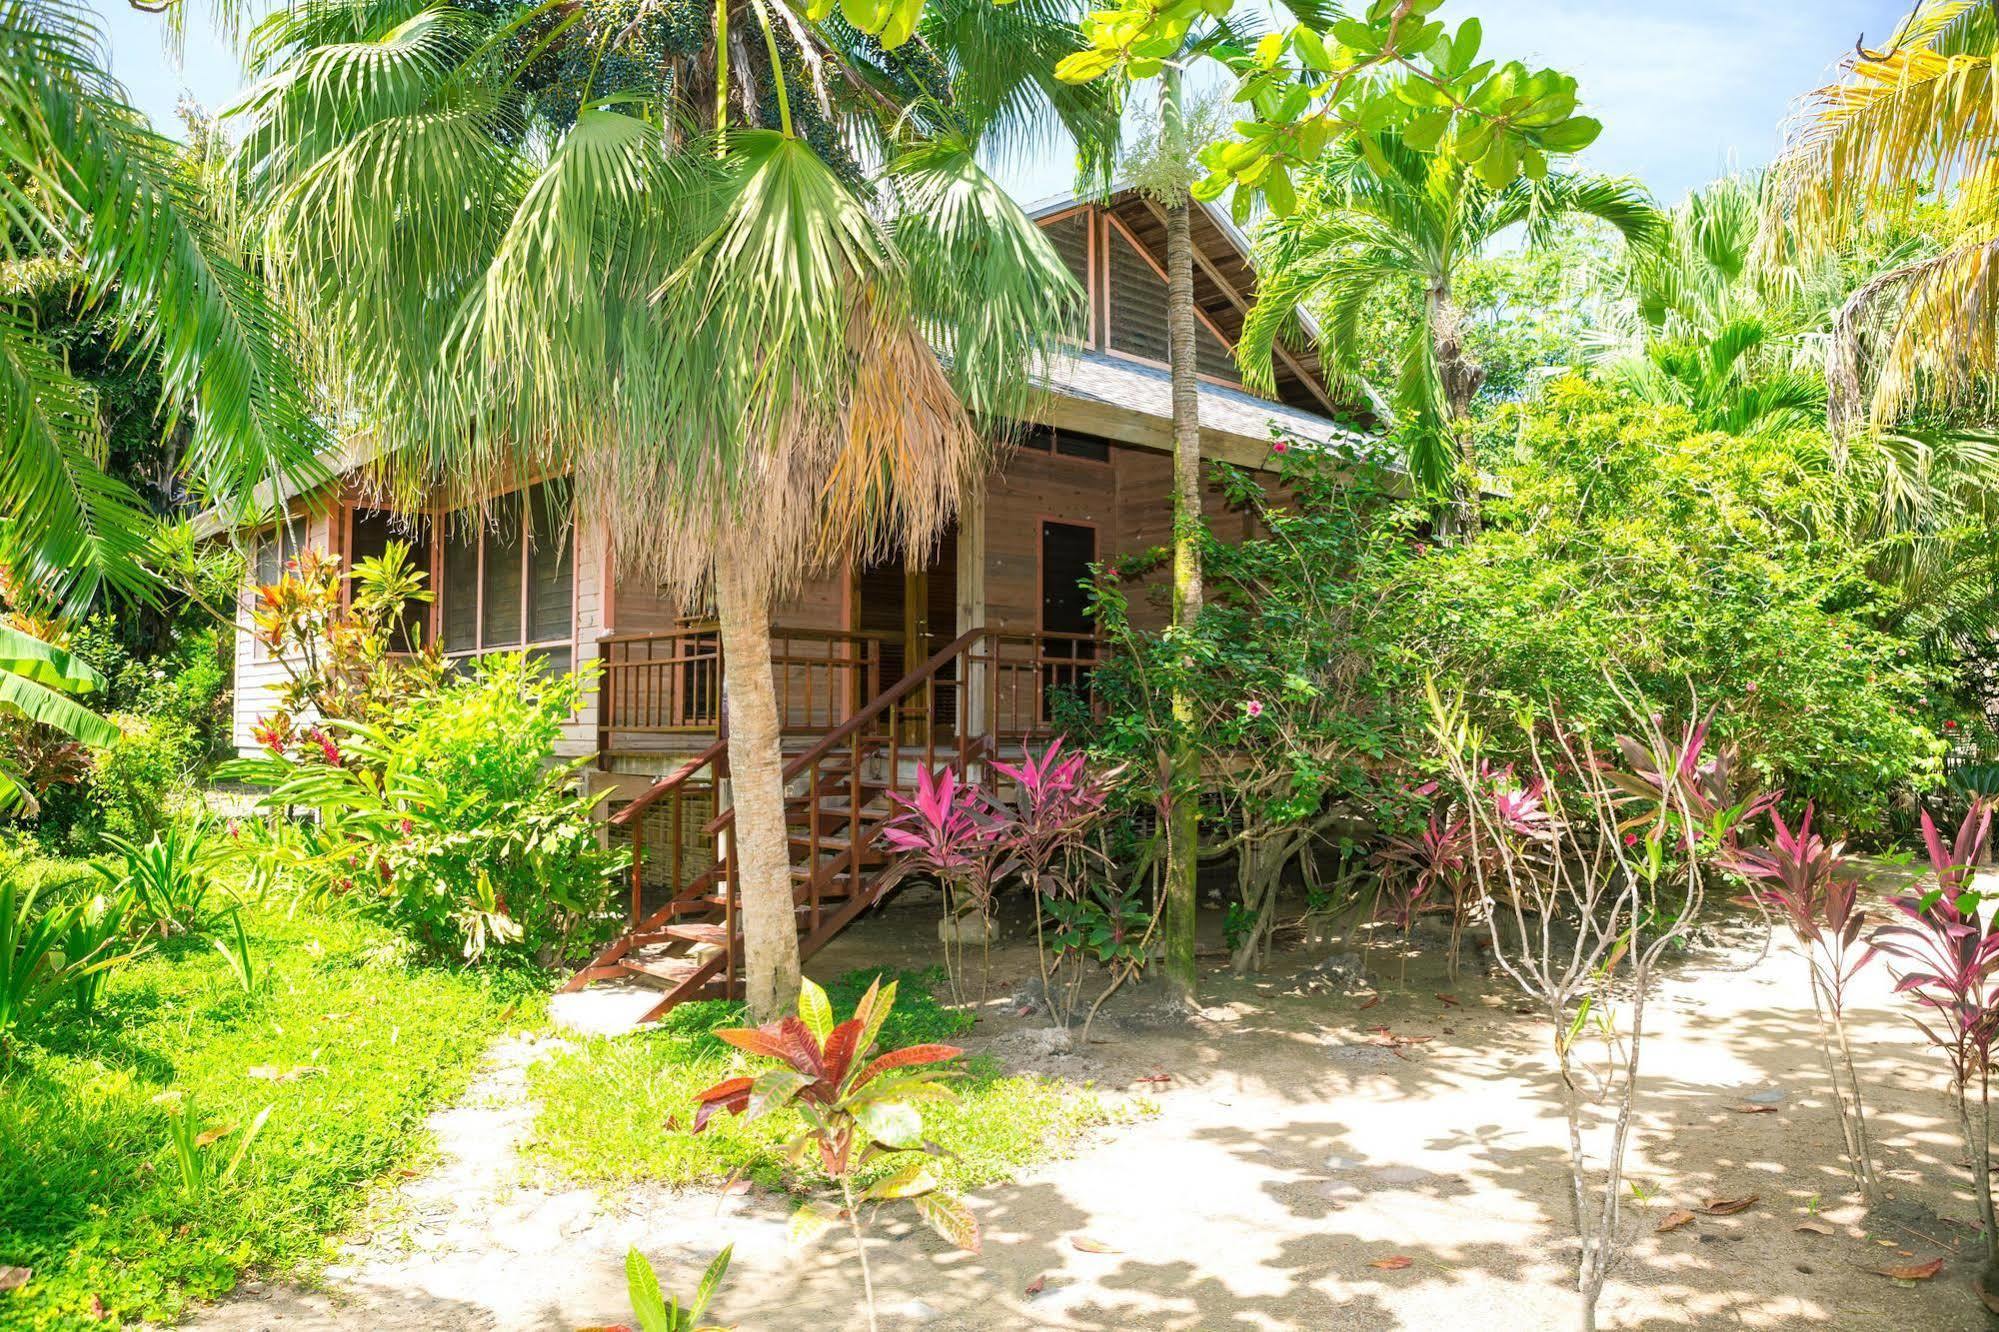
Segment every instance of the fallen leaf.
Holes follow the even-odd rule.
[[[1381,994],[1377,992],[1369,996],[1363,1003],[1359,1005],[1359,1011],[1364,1011],[1377,1005],[1381,1000]]]
[[[747,1194],[751,1188],[751,1181],[744,1178],[738,1178],[733,1180],[724,1187],[723,1191],[724,1195],[738,1195]]]
[[[100,1296],[93,1294],[89,1307],[89,1316],[95,1321],[107,1321],[111,1316]]]
[[[254,1079],[282,1082],[290,1082],[323,1074],[326,1069],[315,1065],[299,1065],[282,1070],[273,1065],[258,1065],[246,1070],[247,1076]]]
[[[1798,1231],[1827,1236],[1836,1234],[1835,1228],[1825,1222],[1815,1219],[1808,1219],[1798,1223],[1794,1228]]]
[[[1169,1084],[1173,1079],[1172,1074],[1161,1073],[1139,1077],[1134,1081],[1141,1084]]]
[[[1455,995],[1440,993],[1436,993],[1435,996],[1441,1003],[1447,1007],[1454,1007],[1459,1005],[1459,1001]]]
[[[1684,1209],[1676,1209],[1663,1217],[1655,1228],[1655,1233],[1665,1233],[1676,1229],[1694,1220],[1696,1215],[1691,1211]]]
[[[1043,1292],[1046,1286],[1046,1279],[1045,1274],[1039,1274],[1026,1285],[1025,1293],[1030,1296],[1038,1295]]]
[[[24,1267],[10,1266],[0,1266],[0,1294],[18,1289],[27,1283],[32,1275],[32,1269]]]
[[[1777,1114],[1778,1106],[1748,1103],[1733,1104],[1729,1108],[1734,1112],[1742,1114]]]
[[[236,1126],[233,1122],[212,1125],[196,1136],[195,1143],[196,1147],[206,1147],[233,1132]]]
[[[1699,1210],[1707,1215],[1716,1216],[1730,1215],[1744,1211],[1759,1200],[1760,1195],[1753,1194],[1734,1199],[1714,1198],[1708,1199]]]
[[[1405,1255],[1394,1255],[1389,1257],[1369,1261],[1368,1265],[1372,1268],[1383,1270],[1403,1270],[1413,1265],[1413,1259]]]
[[[1097,1254],[1114,1254],[1121,1251],[1106,1243],[1088,1236],[1074,1236],[1069,1240],[1072,1247],[1081,1252]]]
[[[1873,1268],[1866,1269],[1873,1273],[1901,1281],[1919,1281],[1931,1279],[1941,1271],[1944,1265],[1944,1259],[1939,1257],[1926,1263]]]

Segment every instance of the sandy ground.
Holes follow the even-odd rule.
[[[1452,982],[1434,955],[1404,961],[1386,947],[1367,954],[1372,984],[1329,984],[1312,968],[1333,946],[1280,951],[1270,976],[1243,981],[1213,974],[1201,1017],[1176,1018],[1144,991],[1114,998],[1087,1048],[1064,1053],[1040,1033],[1046,1022],[995,999],[970,1043],[1013,1064],[1154,1100],[1158,1114],[1108,1133],[1079,1155],[973,1197],[987,1235],[982,1255],[963,1255],[886,1213],[872,1249],[884,1329],[1441,1329],[1475,1319],[1482,1332],[1577,1326],[1562,1240],[1568,1213],[1564,1123],[1547,1070],[1548,1029],[1473,955]],[[1893,1211],[1869,1221],[1849,1192],[1800,961],[1738,919],[1719,925],[1673,967],[1649,1013],[1641,1119],[1632,1154],[1637,1238],[1599,1306],[1605,1328],[1975,1329],[1988,1326],[1969,1291],[1972,1206],[1936,1058],[1921,1044],[1877,968],[1859,986],[1854,1035]],[[711,1254],[733,1242],[737,1260],[714,1317],[744,1329],[863,1329],[850,1251],[835,1242],[801,1255],[785,1245],[785,1198],[640,1189],[609,1198],[536,1179],[515,1152],[532,1119],[522,1072],[546,1041],[504,1042],[464,1102],[436,1117],[442,1167],[379,1197],[372,1220],[315,1290],[255,1282],[192,1322],[201,1329],[567,1329],[627,1319],[621,1257],[632,1243],[651,1255],[669,1289],[688,1290]],[[933,906],[906,898],[814,959],[822,976],[865,963],[925,964],[934,950]],[[1033,974],[1031,945],[996,949],[994,994],[1010,993]],[[1655,1233],[1668,1211],[1754,1194],[1752,1206]],[[1948,1258],[1937,1278],[1911,1284],[1868,1270]]]

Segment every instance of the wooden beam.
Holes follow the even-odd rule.
[[[1309,374],[1280,341],[1273,341],[1274,352],[1331,415],[1337,416],[1337,409],[1315,376]],[[1247,300],[1215,267],[1198,245],[1190,245],[1195,263],[1237,309],[1246,316],[1250,308]],[[1163,225],[1167,217],[1159,204],[1148,196],[1142,196],[1146,206]],[[1233,354],[1234,346],[1230,343],[1229,349]]]

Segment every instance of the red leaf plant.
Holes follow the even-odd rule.
[[[1992,804],[1975,798],[1948,849],[1925,811],[1921,827],[1937,887],[1892,900],[1902,919],[1876,929],[1868,941],[1891,960],[1896,992],[1907,995],[1928,1015],[1912,1020],[1951,1065],[1953,1099],[1974,1172],[1974,1187],[1987,1244],[1987,1261],[1981,1289],[1999,1292],[1999,1236],[1990,1184],[1990,1069],[1995,1038],[1999,1036],[1999,994],[1992,983],[1999,968],[1999,930],[1983,911],[1981,894],[1970,886],[1975,865],[1991,828]],[[1971,1100],[1975,1080],[1980,1123],[1974,1130]]]
[[[859,1209],[861,1203],[907,1199],[934,1230],[956,1247],[976,1253],[981,1245],[977,1221],[963,1203],[942,1190],[931,1163],[940,1150],[923,1140],[922,1103],[956,1099],[942,1080],[959,1075],[949,1063],[963,1052],[944,1043],[916,1045],[870,1057],[895,1000],[896,983],[871,985],[850,1019],[836,1024],[826,992],[808,978],[803,980],[797,1014],[756,1028],[717,1030],[717,1037],[749,1055],[776,1061],[774,1066],[723,1080],[699,1093],[693,1132],[701,1133],[719,1110],[750,1120],[787,1107],[798,1113],[804,1127],[782,1150],[794,1167],[812,1160],[839,1185],[844,1208],[825,1200],[808,1200],[792,1216],[793,1241],[807,1244],[845,1218],[858,1253],[870,1329],[876,1328],[873,1288]],[[856,1177],[877,1164],[887,1169],[863,1188]]]
[[[1013,784],[1013,797],[1000,805],[1008,850],[1034,892],[1037,953],[1042,973],[1043,993],[1053,1018],[1066,1027],[1074,1011],[1073,984],[1064,991],[1070,998],[1058,1008],[1055,975],[1057,963],[1048,950],[1043,920],[1045,905],[1061,902],[1072,916],[1084,896],[1085,879],[1081,862],[1088,835],[1104,815],[1120,769],[1092,772],[1083,752],[1063,754],[1065,739],[1057,736],[1040,755],[1026,749],[1019,765],[995,761],[994,770]]]
[[[903,810],[884,825],[880,835],[891,851],[902,857],[903,866],[936,876],[944,894],[946,918],[941,933],[953,996],[962,1001],[959,989],[966,922],[974,920],[982,945],[981,1004],[988,990],[992,905],[995,887],[1018,868],[1021,861],[1010,853],[1008,821],[997,811],[988,795],[947,768],[935,774],[919,772],[914,800],[891,791],[889,798]]]
[[[1652,731],[1664,741],[1650,743],[1629,735],[1618,735],[1615,743],[1629,766],[1625,771],[1602,764],[1602,777],[1628,798],[1627,805],[1634,811],[1619,825],[1628,831],[1685,823],[1676,842],[1690,853],[1698,850],[1704,837],[1717,846],[1724,842],[1727,830],[1773,809],[1780,792],[1743,794],[1735,781],[1740,755],[1733,744],[1709,745],[1713,711],[1683,724],[1677,740],[1666,740],[1662,719],[1653,717]]]
[[[1808,803],[1798,825],[1792,829],[1773,805],[1769,812],[1773,835],[1767,847],[1730,847],[1720,856],[1721,867],[1748,880],[1747,901],[1787,924],[1807,964],[1823,1054],[1838,1103],[1850,1171],[1870,1204],[1879,1200],[1861,1091],[1844,1023],[1844,1002],[1849,982],[1878,954],[1860,943],[1869,915],[1858,903],[1858,880],[1842,841],[1829,841],[1813,829],[1814,807]]]

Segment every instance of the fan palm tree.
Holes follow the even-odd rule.
[[[1765,261],[1756,253],[1762,188],[1758,180],[1730,175],[1713,182],[1667,213],[1655,243],[1627,250],[1624,298],[1595,333],[1592,360],[1606,377],[1647,402],[1683,405],[1707,428],[1741,435],[1809,425],[1824,412],[1823,331],[1844,290],[1837,262],[1777,265]]]
[[[0,0],[0,560],[17,584],[48,603],[77,610],[105,584],[132,594],[146,589],[142,560],[152,521],[130,488],[104,473],[104,431],[91,394],[38,329],[31,294],[56,281],[75,285],[81,307],[108,309],[121,323],[129,352],[159,374],[166,411],[162,431],[187,426],[180,477],[199,500],[245,504],[265,481],[307,478],[325,438],[296,369],[286,322],[211,219],[195,181],[178,168],[175,144],[152,131],[99,63],[104,37],[93,12],[69,0]]]
[[[1841,77],[1805,98],[1773,170],[1776,181],[1763,214],[1766,245],[1821,253],[1838,251],[1860,234],[1908,215],[1934,186],[1946,196],[1939,223],[1942,248],[1884,271],[1854,292],[1839,315],[1829,367],[1831,421],[1840,431],[1861,423],[1894,424],[1917,410],[1950,410],[1974,403],[1989,406],[1991,376],[1999,367],[1999,159],[1999,123],[1991,112],[1999,84],[1999,15],[1989,3],[1947,0],[1915,6],[1883,50],[1859,44],[1843,63]]]
[[[1632,181],[1583,173],[1548,172],[1540,179],[1523,177],[1495,190],[1446,145],[1434,153],[1411,149],[1396,136],[1366,134],[1329,151],[1307,179],[1292,214],[1268,221],[1257,233],[1258,300],[1246,320],[1237,355],[1249,384],[1267,391],[1273,387],[1272,349],[1277,338],[1291,328],[1301,305],[1321,314],[1323,355],[1329,370],[1359,380],[1360,323],[1377,296],[1398,285],[1417,293],[1421,309],[1399,350],[1399,380],[1385,396],[1360,383],[1373,399],[1389,406],[1403,435],[1411,473],[1419,485],[1433,492],[1451,491],[1460,522],[1476,525],[1477,475],[1468,415],[1484,374],[1463,340],[1467,315],[1454,298],[1454,280],[1503,230],[1524,224],[1530,242],[1541,242],[1559,219],[1581,215],[1605,220],[1634,245],[1652,241],[1661,219],[1643,189]]]
[[[688,599],[712,598],[722,627],[749,1004],[760,1017],[787,1010],[799,985],[769,638],[770,611],[804,576],[848,561],[932,545],[1032,398],[1032,369],[1078,321],[1082,294],[1044,237],[978,164],[1061,121],[1101,170],[1117,113],[1100,91],[1056,84],[1053,59],[1078,41],[1062,0],[946,0],[925,6],[917,41],[892,26],[878,41],[827,12],[773,0],[524,8],[394,0],[310,0],[265,22],[249,44],[258,80],[236,109],[242,170],[284,289],[310,314],[316,347],[355,413],[392,444],[378,480],[408,502],[443,484],[479,496],[519,474],[571,472],[583,504],[605,517],[619,568]]]

